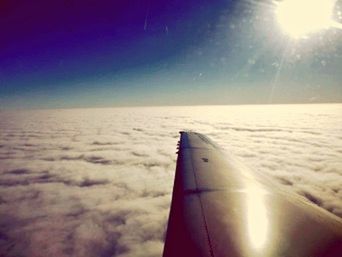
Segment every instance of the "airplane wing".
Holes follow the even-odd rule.
[[[342,223],[341,219],[310,203],[302,197],[278,187],[260,174],[248,170],[227,156],[212,141],[202,134],[191,132],[181,132],[176,172],[170,213],[166,236],[163,257],[185,256],[190,257],[216,257],[220,256],[239,257],[268,257],[273,256],[294,257],[342,256]]]

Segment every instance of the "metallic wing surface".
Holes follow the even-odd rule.
[[[248,170],[226,155],[220,148],[204,135],[192,132],[181,132],[176,172],[170,213],[166,236],[163,257],[185,256],[190,257],[242,257],[276,257],[299,257],[342,256],[342,224],[341,219],[310,203],[302,197],[278,187],[260,174]]]

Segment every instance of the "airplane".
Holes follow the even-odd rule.
[[[288,257],[342,257],[342,219],[313,204],[301,196],[291,192],[277,185],[262,174],[251,171],[229,156],[216,144],[203,134],[189,131],[181,131],[173,192],[163,254],[164,257],[178,257],[182,256],[193,257]]]

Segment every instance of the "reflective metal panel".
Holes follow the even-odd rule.
[[[246,256],[288,256],[295,257],[342,256],[342,226],[341,219],[312,204],[303,198],[287,191],[275,185],[262,175],[248,170],[240,165],[222,152],[219,147],[203,135],[191,132],[181,132],[181,139],[176,172],[173,196],[164,251],[164,256]]]

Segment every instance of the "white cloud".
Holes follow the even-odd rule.
[[[68,110],[44,110],[0,113],[0,256],[160,256],[163,248],[163,241],[170,204],[176,157],[176,145],[179,137],[178,130],[191,129],[205,134],[253,169],[264,173],[294,191],[299,193],[332,213],[342,217],[341,199],[342,195],[342,141],[340,124],[342,124],[342,105],[301,105],[287,106],[274,106],[180,107]]]

